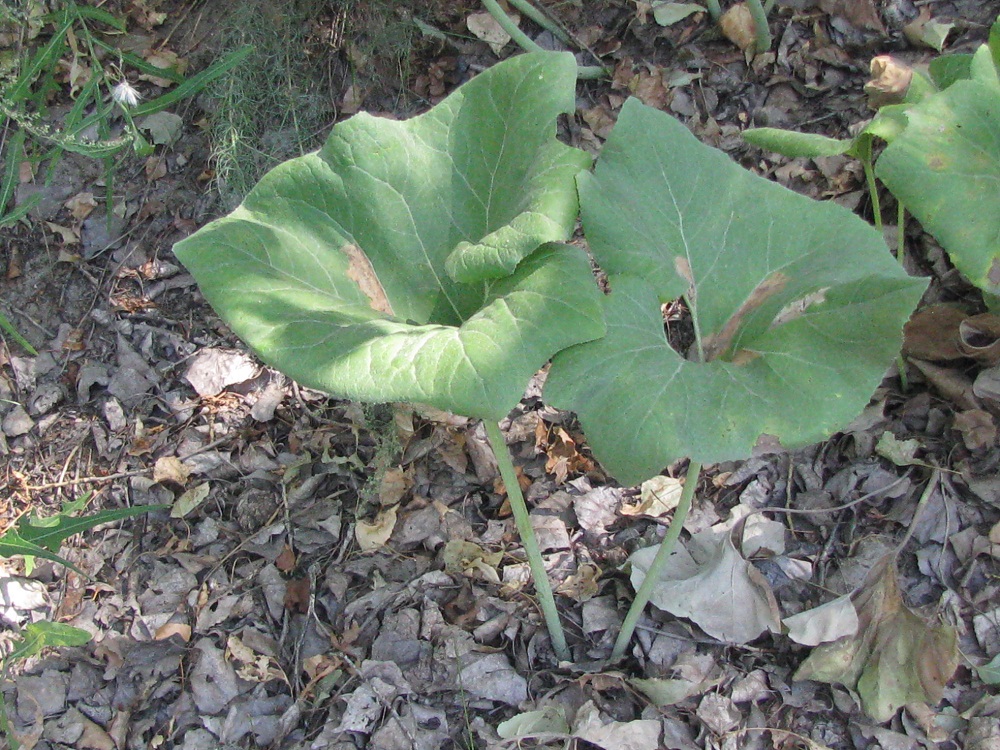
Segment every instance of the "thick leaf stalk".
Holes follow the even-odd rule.
[[[551,640],[554,652],[560,661],[570,661],[571,657],[555,603],[554,597],[527,508],[504,437],[497,423],[485,420],[484,425],[489,441],[497,460],[499,470],[506,489],[517,528],[528,560],[538,599]]]
[[[624,656],[639,619],[656,585],[661,577],[661,573],[673,551],[691,507],[701,468],[701,463],[693,460],[689,464],[681,497],[666,534],[627,613],[612,652],[611,661],[616,662]]]

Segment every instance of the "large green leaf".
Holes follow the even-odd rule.
[[[506,61],[477,76],[425,114],[402,123],[361,114],[335,127],[322,150],[287,162],[270,172],[231,215],[212,223],[175,247],[175,252],[196,277],[207,299],[230,325],[266,361],[304,384],[338,395],[368,401],[417,401],[476,417],[499,419],[518,401],[531,374],[559,349],[603,334],[603,322],[587,259],[578,248],[542,244],[570,236],[578,209],[574,176],[591,163],[588,156],[555,140],[555,118],[574,109],[576,62],[570,53],[532,53]]]
[[[972,61],[972,79],[959,81],[907,110],[908,125],[883,153],[876,165],[876,173],[896,196],[943,246],[954,264],[972,283],[993,294],[1000,294],[1000,88],[988,49],[984,45]]]
[[[597,458],[623,482],[635,483],[652,475],[669,463],[686,455],[705,463],[747,456],[762,434],[778,437],[786,446],[804,445],[827,436],[861,411],[898,349],[901,329],[926,283],[907,277],[890,257],[879,234],[848,211],[834,204],[814,202],[741,169],[722,153],[699,143],[679,121],[630,99],[604,147],[595,172],[579,176],[585,235],[600,266],[609,273],[611,292],[604,300],[609,333],[602,339],[567,349],[554,358],[545,393],[552,405],[576,411]],[[698,338],[689,358],[672,349],[665,336],[661,305],[683,296]]]

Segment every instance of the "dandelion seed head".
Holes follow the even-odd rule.
[[[128,81],[123,79],[112,89],[112,97],[114,101],[128,108],[135,107],[142,96]]]

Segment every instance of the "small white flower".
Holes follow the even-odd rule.
[[[112,91],[112,97],[114,101],[128,108],[136,107],[141,95],[128,81],[124,79],[114,87]]]

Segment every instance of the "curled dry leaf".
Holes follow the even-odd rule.
[[[965,318],[959,325],[957,347],[965,355],[989,367],[1000,364],[1000,317],[992,313],[985,313]]]
[[[858,615],[859,626],[856,633],[816,648],[794,674],[794,680],[808,679],[841,684],[856,692],[866,713],[878,722],[888,721],[900,707],[909,703],[925,702],[935,704],[941,700],[943,689],[958,665],[957,635],[953,629],[945,625],[930,625],[903,604],[899,588],[893,553],[883,557],[870,573],[864,584],[851,598]]]
[[[873,109],[878,109],[887,105],[903,103],[912,81],[913,70],[906,64],[888,55],[879,55],[872,59],[870,65],[871,80],[865,84],[864,89],[868,97],[868,104]]]

